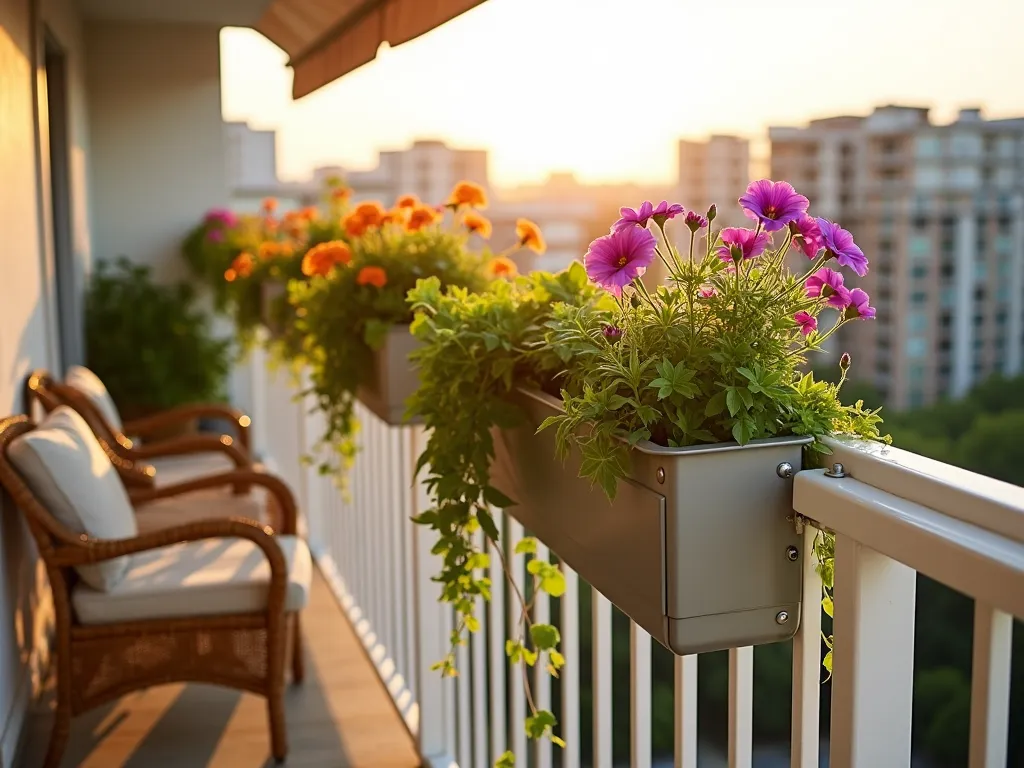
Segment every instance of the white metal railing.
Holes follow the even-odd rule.
[[[816,608],[821,586],[813,558],[815,525],[836,533],[834,632],[830,757],[831,768],[896,768],[910,764],[916,572],[921,572],[976,599],[969,768],[1002,768],[1006,765],[1012,616],[1024,617],[1024,490],[895,449],[833,441],[834,461],[843,463],[847,477],[827,478],[821,470],[797,473],[794,482],[794,510],[809,523],[803,532],[804,617],[793,644],[792,767],[819,767],[819,700],[821,680],[821,612]],[[559,733],[568,743],[555,764],[550,743],[527,744],[523,727],[526,707],[521,681],[509,675],[503,642],[518,610],[505,593],[499,557],[491,557],[492,601],[478,610],[483,627],[458,654],[459,677],[445,680],[429,667],[447,652],[453,615],[437,601],[438,585],[429,579],[437,571],[430,532],[408,521],[429,502],[411,474],[425,436],[418,427],[389,427],[361,407],[361,449],[350,477],[350,499],[346,499],[332,481],[281,451],[311,451],[322,426],[318,415],[293,400],[296,390],[284,375],[267,373],[258,354],[253,362],[257,433],[273,466],[295,486],[304,509],[314,553],[428,766],[485,768],[508,748],[516,752],[519,766],[581,768],[581,679],[589,679],[593,699],[593,768],[612,768],[612,606],[599,592],[592,593],[592,666],[580,667],[580,601],[578,577],[567,570],[567,592],[553,604],[545,595],[536,610],[559,616],[566,665],[555,684],[560,695]],[[630,641],[630,768],[651,767],[651,637],[631,622]],[[730,768],[750,768],[752,762],[753,648],[729,652],[728,761]],[[674,659],[674,766],[697,768],[697,656]],[[510,569],[520,583],[525,579],[523,559],[513,549],[524,533],[520,524],[505,515],[496,515]],[[542,706],[551,701],[553,684],[542,672],[533,689]]]

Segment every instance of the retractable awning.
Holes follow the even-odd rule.
[[[393,46],[400,45],[441,25],[479,4],[485,0],[273,0],[255,28],[289,54],[289,65],[294,69],[293,98],[297,99],[373,60],[381,43],[386,41]]]

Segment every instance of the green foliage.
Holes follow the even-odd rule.
[[[105,383],[122,413],[129,418],[183,404],[221,399],[230,365],[230,342],[213,338],[208,317],[196,307],[194,290],[187,284],[161,285],[154,282],[149,267],[134,265],[124,257],[113,263],[99,261],[90,283],[85,304],[85,335],[87,363]]]
[[[466,250],[466,236],[433,227],[411,232],[378,229],[352,241],[352,262],[334,269],[327,275],[289,283],[289,302],[296,316],[292,331],[310,376],[310,388],[328,421],[324,439],[345,462],[354,455],[356,423],[353,415],[357,388],[372,383],[374,352],[382,346],[389,332],[397,326],[410,324],[413,313],[405,298],[421,278],[432,277],[440,285],[460,286],[467,291],[481,290],[485,284],[483,256]],[[359,284],[359,274],[364,267],[379,267],[385,271],[387,283],[382,287]]]

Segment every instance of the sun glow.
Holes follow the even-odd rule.
[[[540,180],[552,170],[570,169],[585,180],[669,181],[675,176],[675,139],[736,132],[761,140],[768,124],[799,124],[811,118],[843,113],[867,113],[875,105],[892,102],[933,105],[936,119],[949,119],[960,106],[984,105],[989,116],[1024,115],[1024,93],[1014,82],[1024,69],[1024,51],[1014,38],[1024,23],[1024,3],[976,0],[969,13],[951,0],[932,0],[924,13],[919,0],[862,0],[856,4],[807,0],[779,0],[768,15],[762,2],[697,3],[666,0],[490,0],[446,25],[399,48],[382,50],[377,60],[296,103],[290,101],[291,74],[282,51],[252,30],[228,29],[222,33],[224,118],[279,130],[279,165],[284,178],[306,177],[314,166],[335,163],[352,168],[373,167],[379,148],[402,148],[418,137],[441,137],[456,145],[491,149],[491,173],[498,184]]]

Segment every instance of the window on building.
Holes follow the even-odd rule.
[[[1010,299],[1010,288],[1009,284],[1004,282],[999,285],[996,297],[998,302],[1003,303],[1008,303]]]
[[[994,319],[997,325],[1005,325],[1007,321],[1007,315],[1006,311],[999,311],[994,315]]]
[[[995,238],[995,249],[998,254],[1007,256],[1012,254],[1013,246],[1012,238],[1007,235],[1000,235]]]
[[[950,312],[947,311],[940,314],[940,326],[943,328],[947,328],[951,327],[952,321],[952,316]]]
[[[917,136],[915,143],[916,156],[920,158],[936,158],[942,155],[942,144],[940,136]]]
[[[930,237],[926,235],[915,234],[911,236],[909,243],[909,252],[912,257],[920,258],[929,256],[932,252],[932,241]]]
[[[948,364],[943,364],[939,366],[938,371],[940,376],[947,377],[951,374],[951,366]]]
[[[926,229],[929,225],[929,220],[927,216],[921,215],[915,215],[912,220],[913,227],[917,230],[922,230]]]
[[[928,314],[922,311],[912,311],[907,314],[907,329],[909,333],[918,334],[927,333],[929,326],[929,318]]]
[[[928,345],[926,337],[909,337],[906,342],[906,353],[909,358],[923,358],[927,356]]]
[[[951,348],[951,342],[949,338],[940,339],[938,346],[940,352],[949,352]]]
[[[948,287],[941,290],[941,305],[944,307],[953,307],[956,302],[956,293],[954,288]]]
[[[973,317],[973,323],[975,327],[982,326],[984,323],[984,316],[981,314],[975,314]]]
[[[912,267],[911,272],[911,276],[916,279],[921,279],[927,277],[928,273],[928,265],[924,264],[917,264]]]
[[[908,406],[913,409],[922,407],[925,402],[923,390],[916,388],[909,390],[908,397]]]
[[[978,337],[973,340],[972,346],[975,351],[980,351],[984,349],[985,343],[984,338]]]
[[[911,296],[911,302],[913,305],[920,306],[927,304],[928,296],[926,292],[922,291],[915,291]]]
[[[976,261],[974,265],[974,276],[976,281],[983,281],[987,280],[987,263],[983,261]]]
[[[925,378],[925,365],[910,365],[908,373],[910,381],[918,384],[923,382]]]
[[[943,261],[940,268],[940,274],[943,279],[951,279],[955,273],[955,263],[951,261]]]

